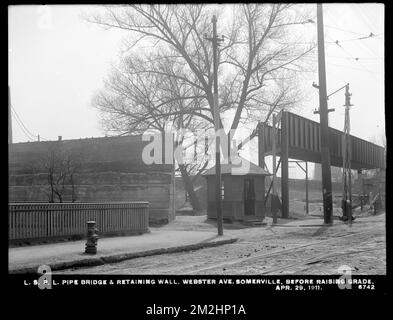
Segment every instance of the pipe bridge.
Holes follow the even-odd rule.
[[[276,135],[277,142],[276,147],[276,155],[280,156],[281,170],[281,191],[282,203],[281,210],[283,218],[289,218],[289,188],[288,181],[289,177],[288,164],[288,158],[319,163],[321,163],[321,147],[320,124],[314,121],[286,111],[282,111],[279,115],[281,126]],[[385,151],[383,147],[350,135],[351,161],[351,168],[356,170],[378,168],[385,169]],[[264,168],[265,164],[264,157],[272,153],[273,127],[264,124],[260,124],[257,129],[258,139],[258,158],[259,166]],[[343,167],[343,142],[344,132],[329,127],[329,135],[330,165],[339,167]]]
[[[281,157],[282,153],[282,143],[283,138],[287,139],[287,153],[289,158],[317,163],[321,163],[320,123],[311,120],[289,112],[283,112],[282,117],[287,117],[286,121],[281,121],[281,129],[278,128],[276,154]],[[350,137],[351,151],[351,169],[369,169],[380,168],[385,169],[385,152],[384,148],[375,144],[351,135]],[[343,140],[344,132],[329,127],[329,138],[331,165],[338,167],[343,167]],[[260,125],[258,129],[259,149],[259,156],[261,157],[272,154],[272,126],[266,125]]]

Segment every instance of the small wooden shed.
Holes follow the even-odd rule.
[[[232,164],[221,164],[221,187],[222,203],[223,219],[233,221],[263,220],[265,216],[265,206],[264,202],[265,194],[265,177],[271,174],[260,167],[241,157],[244,166],[246,163],[247,170],[242,171],[237,169],[240,167]],[[215,193],[216,187],[215,170],[215,166],[207,171],[204,175],[207,180],[207,214],[208,218],[217,219],[216,204],[216,195]]]

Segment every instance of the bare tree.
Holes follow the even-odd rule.
[[[140,134],[152,129],[162,134],[172,129],[177,132],[186,128],[194,132],[206,129],[209,125],[210,118],[196,117],[195,114],[202,111],[201,102],[204,95],[186,82],[175,81],[164,73],[156,73],[140,72],[140,67],[144,63],[136,56],[128,57],[123,59],[119,66],[113,69],[110,76],[105,82],[105,87],[97,93],[93,100],[93,105],[100,111],[104,125],[107,131],[124,134],[136,133]],[[197,165],[185,162],[178,165],[178,169],[181,173],[185,185],[195,211],[200,211],[200,205],[193,189],[193,185],[189,175],[203,170],[208,163],[197,161]],[[174,73],[176,65],[173,59],[167,59],[151,63],[155,68]],[[184,145],[186,151],[191,146],[185,146],[185,137],[180,134],[175,139],[175,147]],[[201,170],[197,171],[200,163]]]
[[[234,7],[233,23],[222,30],[226,37],[226,43],[219,49],[220,81],[221,85],[220,112],[230,109],[236,111],[230,128],[236,130],[243,115],[273,104],[286,88],[280,86],[283,80],[290,83],[297,72],[303,71],[302,59],[315,48],[315,45],[304,46],[297,41],[288,41],[288,31],[291,26],[308,23],[310,20],[298,14],[291,4],[246,4]],[[211,7],[202,5],[132,5],[126,6],[107,7],[107,14],[95,17],[90,20],[102,25],[131,31],[130,47],[135,46],[142,41],[148,39],[150,44],[156,48],[156,54],[144,55],[138,65],[138,73],[151,73],[165,75],[176,81],[186,82],[204,95],[212,121],[213,99],[212,87],[213,81],[211,44],[203,38],[205,34],[211,34]],[[176,61],[177,69],[165,70],[160,63],[153,64],[158,61],[165,60],[169,57]],[[283,101],[284,105],[289,106],[289,101]]]
[[[213,93],[212,52],[211,44],[203,37],[212,33],[211,18],[214,13],[220,18],[220,12],[207,5],[130,5],[128,6],[107,6],[106,13],[89,18],[92,22],[108,27],[117,28],[130,31],[129,48],[131,52],[141,45],[147,46],[152,50],[146,50],[141,54],[129,54],[106,82],[105,89],[97,94],[93,103],[101,112],[106,130],[123,134],[141,132],[147,129],[165,130],[168,125],[173,128],[198,126],[213,127],[213,110],[214,106]],[[245,4],[234,6],[232,22],[226,21],[219,25],[219,32],[224,35],[225,42],[219,49],[219,76],[220,82],[219,110],[221,115],[232,111],[233,119],[229,129],[235,130],[241,125],[249,126],[250,121],[260,120],[263,115],[269,115],[281,108],[290,108],[298,102],[300,97],[296,79],[297,74],[305,70],[306,65],[303,59],[315,48],[315,44],[303,44],[291,36],[290,28],[312,21],[297,11],[296,6],[289,4]],[[179,166],[183,179],[186,174],[186,169]],[[204,169],[206,161],[199,166]],[[224,127],[220,118],[220,126]]]
[[[39,159],[35,169],[36,172],[44,172],[47,177],[47,189],[48,201],[52,203],[56,202],[56,198],[61,204],[64,200],[64,197],[67,195],[69,186],[71,189],[71,201],[75,202],[77,198],[75,175],[77,173],[80,163],[76,156],[64,151],[58,143],[50,146],[46,154]]]

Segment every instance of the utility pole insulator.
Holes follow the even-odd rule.
[[[352,95],[353,94],[349,93],[349,85],[348,83],[345,87],[346,90],[345,95],[345,105],[343,105],[347,107],[352,106],[351,101],[350,103],[350,98]]]

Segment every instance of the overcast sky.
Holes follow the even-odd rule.
[[[60,135],[65,139],[104,136],[97,112],[91,105],[91,99],[95,92],[102,87],[104,77],[108,74],[111,64],[117,62],[122,41],[127,33],[119,30],[105,30],[101,27],[87,22],[81,17],[97,9],[91,6],[58,5],[54,6],[9,6],[9,83],[11,91],[11,101],[13,108],[30,133],[53,141]],[[328,94],[349,82],[353,106],[351,110],[351,134],[367,140],[373,137],[381,137],[384,133],[384,4],[325,4],[324,13],[326,52],[327,86]],[[318,72],[307,76],[303,86],[309,90],[309,99],[305,102],[300,112],[303,116],[319,121],[319,116],[313,114],[313,110],[318,106],[318,91],[311,87],[312,81],[318,82]],[[329,99],[329,108],[336,108],[335,112],[329,114],[329,125],[342,131],[344,124],[344,90]],[[33,141],[21,129],[13,116],[13,142]],[[307,37],[316,33],[316,24],[309,24],[305,30]],[[372,33],[378,36],[360,40],[352,39],[367,36]],[[310,63],[317,63],[317,50],[314,59],[310,59]],[[340,47],[332,42],[336,41],[351,40],[342,42]],[[312,3],[311,7],[316,9],[316,5]]]

